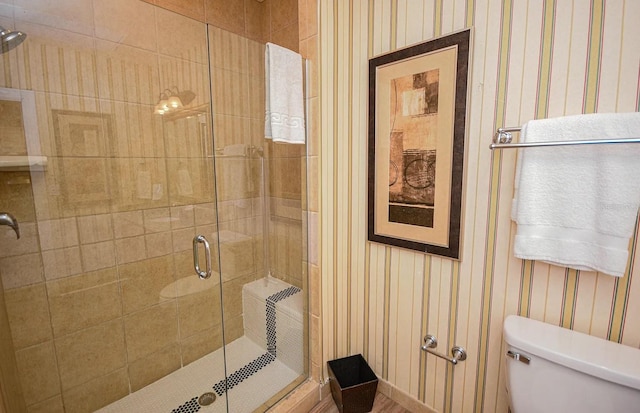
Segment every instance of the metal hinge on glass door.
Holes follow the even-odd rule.
[[[202,235],[197,235],[193,240],[193,252],[194,268],[196,272],[200,279],[207,279],[211,276],[212,272],[210,249],[209,241]],[[201,271],[199,263],[198,244],[201,243],[204,245],[206,266],[205,271]]]

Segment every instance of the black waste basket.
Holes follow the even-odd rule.
[[[332,396],[338,408],[341,413],[366,413],[371,411],[373,406],[377,387],[378,379],[361,354],[351,356],[326,362],[327,363]]]

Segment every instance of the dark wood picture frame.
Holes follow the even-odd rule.
[[[369,62],[368,171],[368,240],[376,242],[459,260],[460,256],[462,200],[467,103],[467,90],[471,28],[373,58]]]

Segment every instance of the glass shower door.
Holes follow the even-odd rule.
[[[217,227],[206,28],[204,24],[140,1],[94,2],[68,0],[51,5],[47,2],[18,1],[0,8],[0,25],[19,28],[28,35],[24,43],[0,56],[0,138],[0,214],[0,222],[18,221],[20,238],[11,226],[0,225],[0,375],[3,400],[9,412],[38,411],[80,412],[107,411],[171,411],[192,402],[224,378],[221,300],[219,270],[205,283],[193,273],[192,238],[198,233],[217,234]],[[218,374],[204,367],[203,374],[187,374],[204,358],[216,353]],[[225,397],[218,397],[216,409],[227,411]]]
[[[303,176],[305,153],[303,145],[277,145],[264,138],[265,95],[265,44],[219,28],[208,26],[215,153],[215,172],[217,192],[219,265],[222,281],[222,296],[224,311],[224,335],[227,371],[226,385],[229,411],[236,412],[264,411],[306,379],[307,364],[305,354],[306,308],[304,254],[306,238],[303,222]]]

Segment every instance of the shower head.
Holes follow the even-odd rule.
[[[9,51],[21,44],[25,39],[27,35],[25,33],[18,31],[14,31],[8,30],[0,26],[0,53],[4,53]]]

